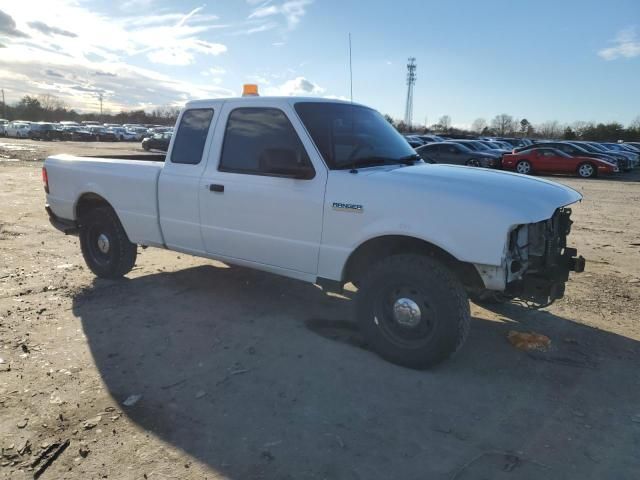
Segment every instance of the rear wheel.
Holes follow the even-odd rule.
[[[596,176],[597,172],[593,165],[589,163],[583,163],[578,166],[577,172],[580,177],[585,178],[591,178]]]
[[[529,174],[532,172],[532,168],[530,162],[525,160],[521,160],[523,161],[519,161],[516,165],[516,171],[521,174]]]
[[[362,279],[356,300],[357,319],[364,337],[373,350],[388,361],[410,368],[423,369],[438,364],[454,353],[464,342],[468,334],[470,322],[469,302],[465,291],[457,277],[440,262],[422,255],[393,255],[372,266]]]
[[[97,207],[90,211],[85,218],[81,219],[80,238],[81,248],[86,264],[97,277],[114,279],[122,277],[132,269],[135,264],[137,253],[137,245],[130,242],[115,212],[109,207]]]

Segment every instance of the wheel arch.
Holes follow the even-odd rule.
[[[114,211],[117,217],[117,213],[109,201],[108,201],[102,196],[93,192],[86,192],[81,194],[76,203],[74,210],[75,218],[77,223],[80,224],[83,217],[96,208],[101,207],[107,207]]]
[[[453,271],[465,287],[475,289],[484,287],[484,283],[479,273],[473,264],[461,261],[442,248],[426,240],[406,235],[382,235],[367,240],[361,244],[349,255],[342,272],[342,279],[343,283],[358,282],[366,269],[375,263],[394,254],[407,253],[420,254],[437,259]]]

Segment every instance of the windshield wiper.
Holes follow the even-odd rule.
[[[340,167],[345,169],[349,168],[354,169],[360,167],[383,165],[393,165],[398,164],[411,165],[422,158],[417,154],[412,154],[404,157],[394,158],[375,156],[363,157],[355,160],[347,165]]]

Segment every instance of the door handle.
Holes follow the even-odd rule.
[[[220,193],[224,192],[224,185],[216,184],[210,184],[209,186],[209,190],[213,192],[217,192]]]

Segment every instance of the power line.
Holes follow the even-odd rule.
[[[409,57],[407,65],[407,94],[405,112],[405,116],[404,120],[406,125],[409,127],[412,125],[413,109],[413,91],[417,76],[416,73],[417,66],[415,57]]]

